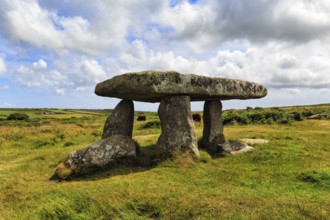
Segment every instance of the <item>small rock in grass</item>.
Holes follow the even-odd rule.
[[[220,149],[224,151],[232,154],[236,154],[248,152],[253,150],[256,149],[246,144],[236,140],[228,140],[224,142],[226,143],[221,144],[217,145],[221,148]]]

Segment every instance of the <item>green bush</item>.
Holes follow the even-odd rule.
[[[272,112],[267,112],[265,113],[265,117],[266,119],[270,119],[274,121],[278,121],[279,119],[283,118],[283,114],[282,112],[274,111],[270,111]]]
[[[294,120],[298,121],[303,120],[301,113],[297,112],[290,114],[287,113],[278,109],[272,108],[274,109],[263,109],[259,107],[255,109],[253,109],[249,107],[248,110],[238,111],[228,111],[224,112],[223,117],[223,124],[225,125],[237,122],[238,124],[242,125],[251,124],[249,123],[258,124],[271,124],[275,123],[284,124],[290,124],[290,120]]]
[[[293,112],[292,115],[293,120],[298,121],[302,121],[303,119],[302,114],[299,112]]]
[[[247,119],[245,117],[234,114],[230,114],[232,115],[228,115],[224,117],[223,118],[223,124],[226,125],[231,123],[236,122],[240,124],[247,124]]]
[[[28,120],[29,116],[23,113],[14,113],[10,114],[7,118],[7,120]]]
[[[303,112],[302,113],[303,117],[309,117],[313,115],[314,113],[311,111],[305,111]]]
[[[287,124],[287,125],[291,124],[291,121],[288,119],[283,119],[278,122],[281,124]]]
[[[260,121],[266,117],[261,113],[252,113],[247,115],[248,119],[252,121],[252,122],[256,122]]]
[[[160,121],[152,121],[148,122],[142,126],[143,129],[152,128],[160,128],[161,124]]]

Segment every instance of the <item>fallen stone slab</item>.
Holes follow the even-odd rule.
[[[69,154],[65,162],[60,164],[56,169],[55,173],[53,177],[57,177],[59,179],[66,179],[71,176],[78,176],[91,173],[93,171],[107,166],[119,159],[126,157],[136,157],[136,146],[132,139],[126,136],[120,135],[113,135],[109,137],[96,142],[90,145],[89,147],[75,151]]]
[[[267,95],[267,89],[260,84],[241,80],[215,77],[210,77],[192,74],[183,74],[173,71],[156,71],[150,70],[148,71],[127,73],[125,74],[119,75],[105,81],[101,82],[96,85],[95,92],[98,96],[112,97],[129,100],[148,102],[160,102],[164,97],[172,95],[189,95],[191,101],[218,100],[243,99],[250,99],[261,98]]]
[[[244,143],[249,145],[249,144],[253,145],[254,144],[265,144],[269,143],[269,141],[265,139],[256,139],[248,138],[244,138],[239,140]]]
[[[228,153],[234,154],[238,154],[248,152],[253,150],[256,149],[242,142],[235,140],[228,140],[223,143],[224,144],[219,144],[220,150],[224,151]]]

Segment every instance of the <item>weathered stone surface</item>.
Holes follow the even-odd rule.
[[[189,151],[198,156],[199,154],[197,145],[197,141],[194,124],[192,118],[190,104],[190,100],[189,96],[170,96],[163,99],[160,104],[158,111],[161,123],[161,129],[162,131],[157,143],[158,147],[166,149],[173,150]]]
[[[64,163],[59,165],[56,171],[57,177],[65,179],[66,175],[67,176],[75,174],[80,175],[89,173],[96,168],[101,168],[109,164],[115,160],[120,158],[127,157],[136,157],[136,148],[135,144],[132,139],[126,136],[120,135],[112,135],[112,136],[101,140],[94,143],[88,147],[83,149],[72,152],[68,157]]]
[[[130,100],[149,102],[160,102],[162,98],[171,95],[190,95],[191,101],[214,100],[245,99],[261,98],[267,95],[267,89],[263,86],[259,84],[241,80],[222,78],[209,77],[192,74],[183,74],[173,71],[151,71],[147,71],[122,74],[100,83],[98,83],[95,89],[95,93],[100,96],[113,97]]]
[[[256,139],[248,138],[244,138],[239,140],[244,143],[249,145],[250,143],[251,145],[258,144],[265,144],[269,143],[269,141],[265,139]]]
[[[134,105],[132,101],[130,100],[122,100],[115,108],[106,120],[103,131],[102,138],[106,138],[117,134],[132,137],[133,124],[134,118]]]
[[[203,117],[204,125],[202,143],[202,147],[209,150],[213,151],[217,151],[217,146],[225,142],[225,138],[223,132],[223,125],[221,117],[222,113],[222,103],[218,100],[214,100],[216,101],[206,101],[204,104],[204,112]]]
[[[246,144],[239,141],[233,140],[229,140],[219,145],[219,148],[223,151],[233,154],[238,154],[248,152],[254,150],[254,148]]]

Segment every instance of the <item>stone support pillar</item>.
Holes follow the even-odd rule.
[[[189,151],[197,156],[199,156],[197,141],[194,124],[192,118],[190,104],[190,97],[182,95],[183,96],[179,96],[169,96],[162,99],[159,106],[158,113],[160,118],[161,124],[161,134],[159,138],[157,143],[158,147],[170,150],[174,150]]]
[[[134,106],[133,101],[129,100],[123,100],[119,102],[119,103],[112,112],[107,118],[104,127],[102,137],[102,139],[107,138],[113,135],[120,135],[127,136],[131,138],[132,138],[133,125],[134,119]]]
[[[223,125],[221,117],[222,111],[222,105],[221,101],[217,100],[213,100],[215,101],[205,101],[204,108],[204,112],[203,116],[204,126],[203,132],[202,147],[208,150],[212,151],[216,151],[219,144],[221,144],[225,142],[225,140],[223,132]]]

